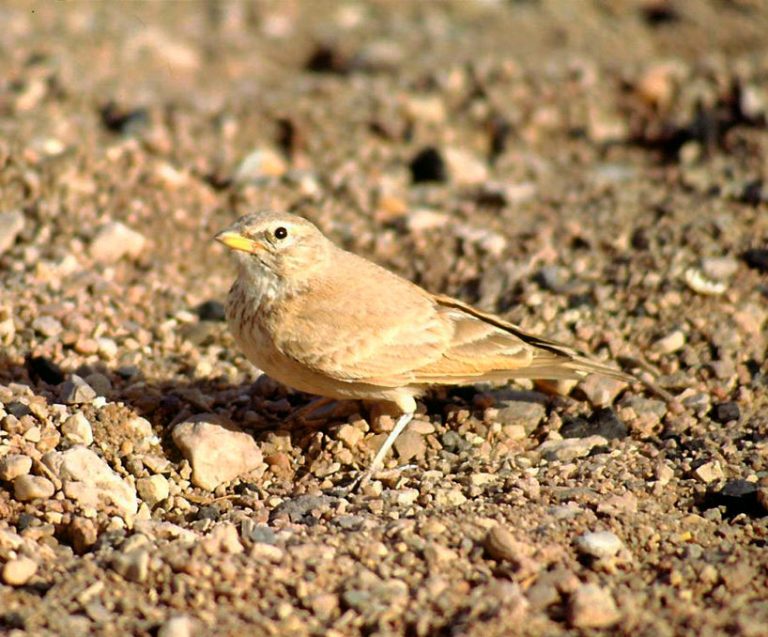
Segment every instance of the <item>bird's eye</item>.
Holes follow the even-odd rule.
[[[275,238],[280,240],[284,239],[288,236],[288,232],[286,228],[282,226],[279,226],[281,227],[277,227],[274,231],[274,234]]]

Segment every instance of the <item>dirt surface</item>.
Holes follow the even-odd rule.
[[[285,1],[256,3],[3,3],[0,12],[0,632],[11,635],[579,635],[764,635],[768,624],[768,131],[768,6],[758,0],[528,1],[330,3]],[[234,347],[221,312],[234,272],[227,254],[210,237],[240,215],[261,208],[285,209],[307,216],[337,242],[438,292],[450,294],[633,371],[676,394],[685,408],[678,412],[642,388],[592,378],[557,398],[527,387],[458,389],[429,396],[380,477],[355,497],[342,489],[370,459],[392,421],[366,404],[342,405],[311,424],[291,417],[311,399],[260,376]]]

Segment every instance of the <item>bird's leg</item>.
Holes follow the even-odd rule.
[[[414,415],[413,410],[400,416],[395,425],[376,454],[369,468],[356,478],[349,490],[353,492],[358,490],[367,483],[375,472],[378,471],[382,464],[384,459],[393,445],[398,436],[411,421]]]

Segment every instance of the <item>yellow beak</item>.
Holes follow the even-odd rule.
[[[231,249],[252,253],[260,249],[260,246],[257,242],[245,237],[236,231],[226,230],[217,234],[217,235],[213,238]]]

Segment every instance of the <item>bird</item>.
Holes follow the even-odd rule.
[[[414,417],[418,398],[433,387],[506,382],[515,379],[555,380],[578,379],[594,373],[630,383],[635,377],[589,357],[566,344],[535,335],[510,322],[451,297],[433,293],[371,261],[337,246],[307,219],[287,212],[261,211],[244,216],[213,237],[233,252],[238,272],[227,299],[226,317],[237,346],[258,369],[290,388],[333,400],[360,400],[387,403],[398,415],[394,426],[367,469],[354,484],[360,488],[379,470],[393,443]]]

